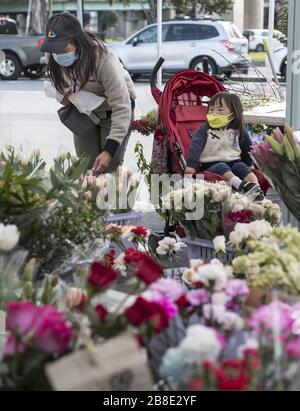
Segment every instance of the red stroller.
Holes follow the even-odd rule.
[[[192,140],[193,133],[198,130],[202,122],[205,122],[208,110],[207,103],[211,97],[220,92],[226,90],[222,83],[213,77],[205,73],[192,70],[185,70],[177,73],[168,81],[163,92],[158,89],[156,85],[157,72],[165,61],[161,57],[156,64],[151,75],[150,81],[152,94],[159,107],[159,123],[155,133],[152,160],[152,166],[155,173],[176,173],[183,174],[186,164],[186,160]],[[266,193],[268,187],[268,183],[260,172],[255,171],[262,189]],[[222,180],[222,176],[208,172],[204,172],[204,178],[209,181],[217,181]]]

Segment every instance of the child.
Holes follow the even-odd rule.
[[[186,174],[195,174],[197,165],[200,163],[203,170],[221,175],[233,188],[242,193],[249,195],[253,193],[256,201],[262,201],[264,196],[261,190],[256,175],[251,171],[252,161],[250,156],[251,144],[251,140],[245,128],[243,117],[243,109],[239,97],[234,94],[226,92],[221,92],[214,96],[209,103],[207,119],[207,123],[203,124],[198,131],[194,134],[187,161]]]

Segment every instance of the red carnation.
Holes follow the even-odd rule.
[[[224,360],[221,365],[216,371],[215,374],[216,376],[218,389],[222,390],[233,391],[241,391],[246,390],[250,381],[250,377],[245,368],[244,362],[239,360]]]
[[[145,238],[148,234],[148,230],[143,226],[138,226],[133,228],[132,227],[131,232],[132,232],[137,235],[140,236],[144,236]]]
[[[191,380],[191,381],[189,385],[189,389],[192,391],[199,391],[203,390],[204,386],[204,383],[202,379],[195,377]]]
[[[261,366],[260,357],[258,351],[255,349],[247,348],[249,349],[245,349],[243,353],[244,355],[244,363],[248,370],[258,370]]]
[[[129,322],[136,327],[140,327],[144,324],[150,324],[153,328],[154,332],[157,333],[161,332],[164,328],[168,327],[169,323],[168,318],[166,312],[163,307],[156,303],[147,301],[141,297],[138,297],[135,303],[131,307],[126,310],[125,315]]]
[[[174,303],[180,308],[178,309],[182,310],[186,309],[191,308],[191,304],[187,298],[186,294],[184,294]]]
[[[124,261],[129,264],[134,263],[136,263],[143,258],[144,253],[138,250],[133,248],[130,248],[126,250],[124,254]]]
[[[99,262],[94,262],[91,266],[88,281],[93,287],[100,289],[106,288],[115,280],[117,276],[117,272],[114,270],[104,265],[103,263]]]
[[[104,257],[103,262],[107,267],[111,267],[114,263],[115,258],[116,254],[116,252],[115,250],[111,250],[105,254]]]
[[[95,310],[99,319],[99,320],[103,321],[106,317],[108,313],[106,309],[102,305],[98,304],[95,308]]]
[[[76,309],[80,311],[83,311],[88,301],[88,297],[84,294],[82,294],[81,297],[79,304],[76,307]]]
[[[148,255],[149,254],[144,253],[137,263],[137,268],[136,275],[139,279],[143,281],[148,285],[156,281],[162,276],[163,272],[163,270],[159,264],[153,260],[153,258]]]

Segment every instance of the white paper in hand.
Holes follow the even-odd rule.
[[[104,103],[105,99],[104,97],[97,96],[96,94],[84,90],[80,90],[79,92],[73,93],[68,97],[71,103],[78,109],[80,113],[83,113],[89,115],[97,108]]]

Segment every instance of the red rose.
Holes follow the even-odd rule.
[[[145,238],[148,234],[148,230],[143,226],[138,226],[133,228],[132,227],[131,232],[132,232],[137,235],[140,236],[144,236]]]
[[[157,333],[161,332],[164,328],[168,327],[169,323],[167,315],[165,310],[159,304],[152,302],[146,300],[141,297],[138,297],[135,303],[125,311],[125,315],[129,322],[136,327],[139,327],[145,324],[148,324],[152,326],[154,331]]]
[[[126,250],[124,254],[124,261],[129,264],[133,263],[137,263],[139,260],[143,258],[143,256],[145,253],[133,248],[130,248]]]
[[[216,370],[215,374],[217,381],[217,387],[221,390],[230,391],[241,391],[246,390],[251,379],[249,375],[246,371],[243,361],[237,360],[224,360],[219,368]]]
[[[99,320],[104,321],[107,316],[108,313],[106,309],[102,305],[98,304],[95,308],[95,310],[99,319]]]
[[[89,283],[94,287],[100,289],[106,288],[115,280],[117,276],[117,272],[114,270],[104,265],[103,263],[99,262],[95,262],[91,265],[90,270],[90,274],[88,280]]]
[[[153,260],[153,258],[148,255],[149,254],[144,253],[137,263],[137,268],[136,275],[139,279],[143,281],[148,285],[156,281],[162,276],[163,272],[163,270],[159,264]]]

